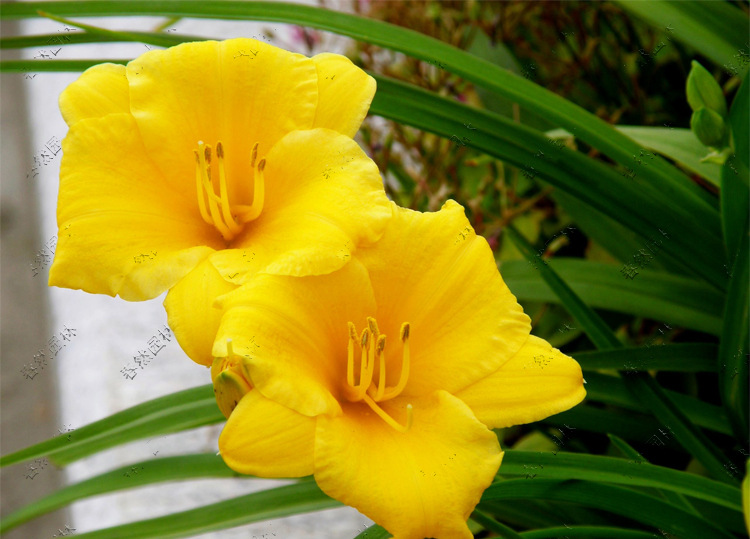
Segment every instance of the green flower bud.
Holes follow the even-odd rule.
[[[714,78],[702,65],[695,61],[692,61],[692,67],[687,79],[686,88],[687,99],[689,104],[693,111],[697,111],[701,108],[704,107],[716,113],[722,117],[727,117],[727,111],[726,100],[720,87]]]
[[[727,131],[725,123],[722,117],[712,110],[702,107],[695,111],[691,118],[691,128],[699,140],[706,146],[719,148],[726,145],[726,137]]]

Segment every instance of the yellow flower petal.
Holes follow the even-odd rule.
[[[444,389],[452,393],[495,371],[518,351],[530,333],[530,321],[501,278],[487,242],[475,234],[464,214],[463,207],[449,200],[438,213],[421,213],[396,207],[382,238],[373,246],[361,249],[356,255],[368,269],[378,307],[376,318],[384,334],[398,336],[401,323],[410,323],[411,374],[403,395],[416,395],[429,393],[436,389]],[[400,357],[400,343],[394,343],[396,357]]]
[[[299,477],[313,474],[313,462],[316,420],[302,415],[262,396],[258,390],[251,390],[241,400],[230,416],[219,438],[219,447],[222,458],[229,467],[241,473],[266,477]]]
[[[192,182],[195,172],[193,152],[200,141],[213,145],[222,140],[226,157],[226,174],[230,181],[228,188],[229,200],[250,200],[252,196],[249,166],[253,145],[259,143],[258,156],[263,158],[274,143],[291,130],[312,128],[317,101],[317,72],[311,59],[253,39],[239,38],[219,42],[211,41],[188,43],[167,49],[151,51],[130,62],[127,67],[131,109],[149,153],[165,176],[177,182]]]
[[[263,274],[256,276],[252,281],[218,300],[225,313],[214,344],[213,356],[227,357],[227,340],[231,339],[233,352],[242,357],[247,370],[245,377],[265,396],[304,415],[313,416],[323,413],[336,414],[340,412],[339,399],[342,386],[340,382],[346,378],[348,327],[350,321],[363,327],[367,316],[374,311],[373,295],[365,269],[354,260],[336,273],[322,276],[296,278]]]
[[[314,123],[314,127],[324,127],[332,129],[350,137],[354,137],[366,115],[376,90],[376,81],[365,72],[356,66],[347,58],[337,54],[323,53],[312,57],[318,71],[318,82],[319,100]]]
[[[207,258],[170,289],[164,302],[169,324],[178,342],[188,357],[197,363],[210,367],[213,361],[212,348],[223,312],[214,305],[215,299],[235,289],[236,285],[224,280]]]
[[[89,68],[74,82],[67,87],[60,95],[59,104],[62,115],[69,127],[81,119],[102,117],[114,113],[130,113],[130,108],[128,83],[125,66],[116,64],[104,63]]]
[[[169,189],[146,155],[133,119],[129,114],[110,114],[105,117],[80,120],[73,125],[63,142],[60,195],[58,201],[58,243],[54,261],[50,271],[50,285],[82,289],[88,292],[118,295],[127,300],[143,300],[155,297],[173,285],[222,243],[220,235],[196,216],[192,208],[195,202],[187,200],[183,193]]]
[[[442,539],[473,538],[465,522],[485,490],[492,481],[501,461],[502,455],[496,436],[477,420],[466,405],[445,391],[438,391],[431,395],[408,401],[414,408],[413,426],[405,433],[399,433],[384,422],[364,404],[347,404],[341,417],[319,416],[315,442],[315,478],[320,488],[330,496],[356,508],[382,526],[398,539],[423,539],[427,537]],[[383,404],[393,414],[395,409],[404,406],[407,400],[400,397]]]
[[[372,97],[372,80],[345,58],[325,54],[315,61],[256,40],[242,38],[216,42],[187,43],[162,51],[149,51],[124,67],[105,63],[90,69],[64,91],[59,102],[65,119],[74,128],[65,141],[58,222],[69,228],[58,235],[74,239],[62,243],[73,249],[59,254],[52,283],[137,300],[153,297],[176,282],[212,250],[232,251],[211,260],[224,278],[239,284],[267,266],[269,272],[298,275],[329,273],[345,264],[359,244],[377,240],[390,213],[377,169],[350,139],[348,146],[319,133],[269,155],[274,144],[291,131],[313,129],[318,114],[319,88],[325,91],[318,124],[354,132]],[[153,252],[169,254],[171,265],[156,264],[158,271],[132,266],[152,257]],[[323,188],[319,183],[338,175],[347,176],[336,185]],[[106,258],[94,275],[92,254]],[[253,247],[265,236],[270,244],[245,252],[245,245]],[[277,211],[289,197],[295,207]],[[101,243],[92,248],[83,233]],[[125,227],[131,226],[132,238],[124,239]],[[367,207],[356,219],[352,215]],[[77,238],[70,234],[75,224]],[[121,246],[105,247],[119,241]]]
[[[359,245],[372,243],[379,238],[391,215],[391,207],[385,195],[377,166],[352,139],[328,129],[289,132],[267,155],[264,174],[266,189],[263,212],[235,242],[235,246],[253,253],[254,264],[259,264],[269,273],[298,276],[330,273],[346,264]],[[212,257],[212,261],[223,276],[244,283],[250,276],[244,276],[248,264],[227,250]]]
[[[582,372],[578,363],[558,350],[542,339],[531,335],[528,340],[513,358],[491,375],[456,393],[456,396],[466,403],[480,420],[490,428],[500,428],[537,421],[569,409],[581,402],[585,396]]]

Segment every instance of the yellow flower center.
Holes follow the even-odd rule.
[[[215,227],[221,234],[226,241],[230,241],[243,229],[243,225],[257,218],[262,212],[264,201],[264,180],[263,171],[265,167],[265,158],[256,165],[258,142],[254,145],[251,158],[251,164],[250,168],[253,175],[253,199],[251,205],[231,204],[229,200],[224,160],[224,149],[220,140],[216,145],[216,156],[218,163],[218,179],[212,176],[212,147],[199,140],[198,149],[194,151],[196,162],[196,185],[198,204],[201,216],[205,222]],[[218,194],[216,185],[218,182]]]
[[[410,326],[407,322],[401,325],[400,338],[403,344],[403,350],[401,368],[399,379],[395,386],[386,387],[386,365],[385,356],[386,336],[379,333],[377,323],[374,318],[368,318],[368,327],[364,329],[358,339],[354,323],[348,322],[349,334],[347,372],[347,379],[344,392],[345,398],[351,402],[363,401],[381,418],[389,425],[400,432],[406,432],[411,427],[413,418],[412,404],[407,404],[407,421],[405,426],[399,423],[380,407],[377,403],[391,399],[399,395],[405,388],[409,375],[410,360],[409,341]],[[354,352],[358,345],[361,351],[359,381],[355,384]],[[377,383],[373,380],[377,355],[379,370]]]

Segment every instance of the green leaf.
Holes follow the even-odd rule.
[[[694,514],[700,515],[681,493],[668,490],[657,489],[656,492],[668,502],[684,509]],[[610,441],[628,458],[632,461],[639,463],[648,462],[645,458],[623,440],[616,436],[609,434]]]
[[[0,62],[0,72],[22,72],[26,71],[41,72],[81,72],[92,66],[104,63],[112,63],[124,65],[131,61],[128,59],[104,59],[70,60],[13,60]]]
[[[357,535],[355,539],[389,539],[393,536],[384,529],[380,525],[374,524],[359,534]]]
[[[502,523],[499,522],[486,513],[476,508],[471,515],[472,519],[484,527],[484,529],[497,533],[504,539],[522,539],[521,535],[511,528]]]
[[[587,382],[587,399],[623,407],[634,410],[644,412],[650,411],[642,403],[635,399],[631,392],[627,389],[625,383],[618,377],[587,371],[584,376]],[[723,434],[732,435],[732,430],[726,415],[721,407],[709,404],[697,399],[669,390],[664,390],[665,394],[674,402],[690,421],[701,427],[707,428]]]
[[[636,398],[641,401],[646,408],[651,410],[663,425],[673,430],[676,438],[684,448],[700,462],[716,479],[729,483],[735,483],[736,479],[729,475],[724,467],[726,460],[722,453],[707,436],[700,431],[697,426],[690,422],[675,401],[665,394],[659,385],[648,373],[641,372],[623,377],[623,381]]]
[[[627,364],[632,362],[644,370],[654,370],[684,372],[713,372],[717,371],[716,358],[718,351],[718,346],[710,343],[678,343],[647,347],[635,347],[574,352],[570,354],[575,358],[584,370],[603,369],[623,370]]]
[[[67,45],[109,42],[137,42],[167,47],[177,45],[184,42],[205,40],[205,38],[197,36],[136,31],[122,32],[111,31],[92,26],[92,32],[77,32],[64,35],[59,34],[10,36],[0,38],[0,49],[10,49],[48,46],[52,41],[60,46]],[[85,27],[80,23],[71,22],[67,24],[81,28]]]
[[[689,278],[643,269],[632,280],[625,277],[618,266],[577,259],[553,258],[547,262],[569,285],[577,295],[591,307],[616,311],[667,322],[716,335],[721,334],[724,296],[707,285]],[[529,262],[519,261],[506,261],[500,268],[504,281],[519,300],[524,301],[561,302],[551,288]]]
[[[608,539],[652,539],[657,536],[651,532],[642,531],[611,527],[601,526],[562,526],[542,529],[524,532],[520,534],[524,539],[557,539],[564,537],[571,539],[576,538],[585,538],[600,539],[604,537]]]
[[[678,441],[709,470],[711,474],[723,481],[732,482],[722,464],[724,457],[719,449],[694,425],[665,393],[654,379],[647,372],[621,373],[624,383],[637,399],[641,400],[660,422],[672,429]],[[543,263],[538,266],[541,276],[554,291],[597,348],[621,348],[622,344],[598,315],[584,303],[548,264]],[[529,260],[533,260],[533,251],[531,245],[510,225],[506,230],[514,242]]]
[[[208,384],[175,393],[137,405],[80,428],[5,456],[0,457],[0,467],[44,456],[48,457],[57,465],[64,465],[102,450],[127,442],[156,435],[170,433],[220,422],[226,420],[217,408],[213,393],[212,386]]]
[[[76,534],[77,538],[96,539],[166,539],[186,537],[234,527],[260,521],[337,507],[341,504],[325,495],[313,481],[305,481],[290,485],[241,496],[191,510],[81,534]]]
[[[718,187],[720,183],[720,167],[715,164],[701,162],[701,158],[708,153],[708,149],[699,141],[690,129],[665,127],[617,126],[617,129],[647,148],[670,158],[679,163],[691,171],[698,174]]]
[[[750,376],[750,356],[748,303],[750,299],[747,283],[750,279],[750,270],[748,266],[748,233],[750,229],[750,184],[748,166],[748,143],[750,139],[747,119],[750,114],[750,83],[746,76],[736,95],[730,111],[730,122],[735,152],[722,167],[721,217],[726,246],[729,256],[730,280],[726,298],[718,361],[720,393],[736,437],[744,444],[748,439],[748,408],[750,404],[747,381]]]
[[[623,8],[650,23],[655,27],[664,30],[669,26],[673,31],[666,37],[675,39],[709,57],[719,66],[733,61],[734,55],[744,48],[747,37],[747,14],[728,2],[695,2],[652,0],[648,2],[637,2],[618,0],[618,4]]]
[[[159,482],[201,478],[220,478],[237,477],[241,475],[228,468],[221,458],[214,454],[200,454],[154,459],[139,462],[121,467],[75,484],[64,487],[4,517],[0,524],[0,534],[41,515],[88,497],[139,487]]]
[[[506,450],[498,475],[526,476],[530,473],[537,474],[530,481],[560,479],[564,480],[579,479],[596,482],[656,488],[679,493],[716,504],[741,512],[741,494],[739,488],[693,474],[647,463],[605,456],[559,452],[555,454],[546,452]]]
[[[624,488],[596,482],[573,479],[556,480],[552,479],[514,479],[494,483],[483,493],[480,509],[483,501],[514,499],[540,499],[572,502],[595,508],[626,517],[656,527],[684,539],[729,538],[734,539],[732,535],[714,524],[650,495]]]
[[[746,77],[742,83],[733,102],[730,112],[730,122],[735,153],[727,159],[721,169],[721,193],[720,197],[722,226],[729,261],[727,269],[735,263],[741,243],[747,241],[748,223],[747,219],[750,212],[750,181],[748,169],[748,150],[747,146],[749,142],[747,119],[750,115],[750,82]]]
[[[69,24],[108,41],[113,41],[140,42],[154,45],[168,47],[186,41],[183,37],[178,40],[173,36],[166,34],[155,33],[133,32],[115,31],[101,28],[74,21],[40,10],[38,13],[44,17],[67,25]]]
[[[583,203],[561,190],[557,189],[550,195],[564,210],[566,214],[570,216],[577,227],[590,239],[601,246],[616,259],[621,262],[630,262],[635,254],[641,249],[649,249],[644,239],[619,222],[613,219],[604,212]],[[663,271],[667,270],[692,277],[689,271],[685,268],[684,264],[665,251],[659,251],[658,256],[655,256],[648,266],[650,270]],[[514,224],[519,220],[515,219]]]
[[[737,439],[744,445],[748,439],[748,408],[750,404],[748,398],[748,380],[750,376],[750,369],[748,352],[750,352],[748,343],[750,319],[748,312],[750,297],[748,290],[748,282],[750,282],[750,262],[748,254],[748,239],[746,234],[740,245],[740,250],[734,266],[727,297],[723,330],[719,350],[719,383],[722,400]]]
[[[496,518],[513,525],[525,528],[534,528],[555,526],[559,523],[559,519],[549,509],[552,504],[548,502],[532,500],[506,500],[502,501],[487,501],[482,504],[482,509],[493,514]]]
[[[613,433],[625,439],[637,442],[646,440],[662,426],[650,415],[645,415],[629,411],[614,409],[604,409],[590,405],[585,402],[571,409],[541,420],[542,424],[555,426],[561,428],[568,426],[578,429],[605,434]],[[668,440],[666,445],[671,449],[679,449],[678,445],[674,444],[672,440]]]

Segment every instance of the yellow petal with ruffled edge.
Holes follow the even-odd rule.
[[[507,362],[491,375],[456,393],[456,395],[470,407],[479,420],[490,428],[501,428],[537,421],[569,409],[581,402],[586,394],[583,384],[583,375],[579,364],[573,359],[567,356],[542,339],[531,335],[524,345],[511,360]]]
[[[233,353],[242,357],[247,379],[265,396],[304,415],[312,416],[323,413],[340,414],[339,401],[347,366],[348,321],[364,327],[367,318],[375,309],[372,290],[364,267],[354,260],[333,274],[298,278],[265,274],[258,275],[250,282],[218,300],[225,313],[216,337],[213,352],[214,357],[226,357],[228,353],[227,340],[231,340]]]
[[[399,433],[385,423],[364,404],[349,404],[344,407],[344,414],[336,417],[319,416],[315,444],[315,479],[322,490],[332,497],[356,508],[385,528],[397,539],[444,539],[473,538],[465,522],[485,490],[491,483],[501,461],[502,455],[496,436],[475,418],[470,409],[458,399],[443,391],[438,391],[431,395],[409,401],[415,409],[412,428],[406,433]],[[405,399],[397,398],[383,404],[387,411],[397,416],[397,407],[405,405]]]
[[[337,54],[323,53],[312,57],[318,71],[318,85],[319,99],[314,122],[314,127],[323,127],[335,130],[347,136],[354,137],[366,115],[376,90],[376,81],[364,71],[358,68],[346,57]]]
[[[300,477],[312,474],[314,467],[313,462],[316,420],[302,415],[263,397],[258,390],[251,390],[241,400],[230,416],[219,438],[219,448],[221,456],[229,467],[241,473],[266,477]]]
[[[202,262],[169,290],[164,302],[169,325],[181,347],[188,357],[197,363],[210,367],[213,362],[212,347],[223,313],[214,304],[216,298],[234,290],[238,286],[224,280],[208,259]]]
[[[120,296],[125,300],[138,301],[153,298],[168,289],[223,243],[218,232],[195,216],[191,206],[195,203],[185,198],[185,194],[168,188],[160,173],[146,155],[133,119],[129,114],[110,114],[105,117],[80,120],[73,125],[64,141],[57,215],[59,230],[55,258],[50,271],[49,285]]]
[[[128,83],[125,66],[116,64],[104,63],[92,67],[83,72],[79,78],[68,86],[61,94],[59,100],[60,109],[64,120],[70,126],[83,119],[90,118],[97,118],[116,113],[130,113],[130,108]]]
[[[239,38],[219,42],[213,41],[186,43],[168,49],[151,51],[130,62],[126,68],[130,87],[130,107],[149,154],[168,179],[194,192],[195,165],[193,151],[201,141],[211,145],[223,141],[229,200],[252,200],[252,182],[250,178],[250,160],[254,144],[259,143],[258,154],[261,159],[279,139],[291,130],[312,128],[318,99],[316,67],[310,59],[253,39]]]
[[[264,173],[266,190],[263,212],[234,242],[235,247],[252,253],[254,266],[262,267],[268,273],[299,276],[329,273],[345,265],[360,245],[370,244],[379,238],[391,216],[391,206],[386,197],[378,168],[352,139],[328,129],[289,132],[267,155]],[[253,276],[246,261],[231,249],[215,253],[210,259],[224,277],[240,284]]]
[[[375,317],[386,335],[398,335],[401,323],[410,323],[411,374],[403,395],[421,395],[441,388],[453,393],[494,372],[520,349],[530,332],[530,321],[499,275],[492,252],[484,238],[477,236],[466,218],[461,205],[449,200],[438,213],[422,213],[393,206],[395,212],[381,239],[373,246],[360,249],[356,255],[368,269],[378,307]],[[401,358],[401,342],[394,342],[393,355]]]

